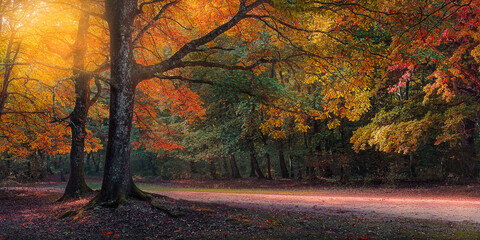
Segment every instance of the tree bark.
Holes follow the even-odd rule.
[[[60,201],[68,200],[74,198],[78,198],[93,190],[86,184],[85,177],[84,167],[85,163],[85,149],[86,127],[86,123],[88,115],[88,111],[90,106],[90,87],[89,85],[91,77],[78,70],[84,69],[87,47],[87,35],[89,27],[89,14],[82,12],[79,20],[77,36],[74,52],[74,74],[76,77],[74,80],[76,97],[75,106],[70,116],[71,123],[70,124],[72,135],[70,157],[70,175],[64,194],[59,200]],[[82,1],[82,8],[87,5],[86,1]]]
[[[230,154],[229,156],[231,172],[232,174],[232,178],[236,179],[241,178],[241,176],[237,165],[236,160],[233,154]]]
[[[107,145],[105,166],[102,186],[100,194],[97,198],[101,205],[111,206],[115,207],[126,202],[128,197],[134,197],[146,199],[146,195],[137,188],[133,182],[130,170],[130,158],[131,148],[130,141],[132,125],[136,85],[137,81],[134,76],[135,63],[133,55],[132,36],[133,29],[132,28],[134,19],[137,11],[137,0],[107,0],[105,5],[107,21],[109,26],[110,37],[111,71],[110,98],[108,143]]]

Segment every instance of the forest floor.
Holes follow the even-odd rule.
[[[274,181],[250,179],[231,181],[160,181],[145,179],[136,179],[142,189],[166,195],[178,199],[194,200],[198,202],[179,200],[155,200],[157,204],[169,209],[180,216],[173,217],[145,202],[133,201],[116,209],[98,207],[64,218],[58,218],[69,210],[80,210],[95,194],[94,192],[84,199],[60,203],[55,202],[61,195],[63,183],[52,181],[41,183],[16,184],[0,187],[0,239],[220,239],[480,239],[480,225],[478,220],[480,205],[480,185],[460,186],[356,187],[342,187],[326,184],[281,180]],[[89,183],[94,186],[99,184],[99,179],[89,179]],[[466,215],[466,218],[458,218],[458,215]]]

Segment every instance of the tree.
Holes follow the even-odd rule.
[[[89,108],[98,100],[103,87],[98,79],[96,81],[97,92],[93,98],[90,97],[90,82],[93,76],[88,72],[86,72],[85,65],[88,41],[87,36],[89,28],[89,13],[82,11],[78,23],[78,27],[76,40],[74,44],[73,55],[73,80],[75,88],[75,92],[76,96],[74,109],[69,116],[69,123],[71,130],[70,172],[69,179],[64,194],[60,200],[67,200],[71,198],[77,198],[92,190],[88,186],[85,181],[85,174],[84,170],[85,158],[85,141],[87,133],[86,128]],[[82,9],[86,9],[90,3],[88,0],[83,0],[80,6]],[[96,72],[104,71],[101,66]]]
[[[219,36],[235,26],[242,20],[248,18],[250,12],[267,1],[261,0],[255,1],[247,5],[247,1],[241,1],[237,12],[231,19],[215,28],[201,37],[191,40],[181,47],[172,55],[159,63],[145,66],[135,62],[134,47],[135,40],[140,38],[165,11],[176,2],[166,2],[152,19],[151,23],[145,26],[138,34],[136,38],[133,37],[135,17],[148,7],[158,1],[144,2],[139,5],[137,0],[132,1],[122,0],[106,0],[105,15],[109,26],[110,38],[111,73],[109,133],[106,157],[105,169],[101,191],[97,199],[100,202],[116,206],[125,202],[128,197],[136,197],[145,199],[146,195],[139,190],[133,182],[130,171],[130,140],[132,125],[136,85],[143,80],[161,76],[165,72],[180,68],[197,66],[202,67],[221,67],[233,69],[252,69],[244,66],[227,66],[217,63],[202,61],[185,61],[184,58],[189,54],[199,51],[202,46],[209,43]],[[182,79],[181,75],[173,78]]]

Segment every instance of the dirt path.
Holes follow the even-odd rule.
[[[322,213],[333,215],[353,214],[368,217],[401,217],[425,219],[453,221],[466,221],[476,223],[480,223],[480,199],[473,198],[463,199],[459,198],[405,197],[398,197],[366,196],[366,194],[338,194],[334,193],[306,194],[297,195],[291,194],[269,194],[247,193],[227,193],[205,192],[175,191],[156,191],[156,193],[162,194],[177,199],[223,204],[234,207],[238,207],[254,209],[264,209],[278,211],[284,210]]]
[[[252,209],[262,209],[274,211],[284,211],[307,212],[317,213],[329,215],[351,215],[380,218],[387,217],[400,217],[461,222],[464,221],[475,223],[480,223],[480,198],[472,197],[461,197],[449,196],[436,197],[417,195],[410,195],[402,196],[397,194],[390,196],[389,194],[372,192],[352,193],[331,192],[288,194],[256,193],[233,193],[211,192],[197,192],[193,191],[150,191],[152,192],[168,196],[176,199],[223,204],[228,206]],[[11,189],[24,190],[47,191],[62,192],[63,188],[51,187],[8,187]]]

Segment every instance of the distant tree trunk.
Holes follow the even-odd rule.
[[[281,143],[279,144],[278,153],[279,157],[279,161],[281,172],[282,178],[288,178],[289,176],[288,170],[285,162],[285,158],[283,150],[283,144]]]
[[[271,161],[270,154],[267,152],[265,156],[266,156],[267,164],[267,174],[266,178],[271,180],[272,179],[271,170]]]
[[[345,173],[344,166],[342,163],[340,166],[340,180],[339,180],[341,183],[345,182]]]
[[[232,174],[232,178],[236,179],[241,178],[241,176],[237,165],[236,160],[233,154],[230,154],[229,156],[231,172]]]
[[[315,168],[314,166],[310,166],[309,168],[308,166],[308,179],[311,180],[316,180],[317,178]]]
[[[475,144],[474,132],[475,130],[475,121],[468,119],[463,119],[460,123],[460,131],[462,132],[461,137],[461,142],[459,154],[460,156],[460,168],[461,172],[465,178],[471,179],[479,175],[474,171],[478,169],[477,168]]]
[[[214,160],[213,159],[209,159],[211,160],[208,160],[209,167],[209,171],[212,178],[212,179],[217,180],[218,178],[218,176]]]
[[[414,159],[413,153],[410,153],[409,156],[409,171],[410,169],[409,173],[411,174],[409,174],[410,178],[412,178],[416,177],[416,175]]]
[[[95,173],[99,173],[100,170],[101,160],[100,152],[97,152],[98,157],[96,160],[95,157],[92,153],[92,160],[94,163],[95,169]]]
[[[64,173],[64,166],[63,157],[59,157],[59,161],[60,175],[60,180],[63,182],[67,181],[66,180]]]
[[[197,174],[198,172],[196,165],[194,160],[190,160],[189,163],[190,168],[190,172],[193,176],[193,174]]]
[[[6,176],[10,176],[11,170],[11,160],[6,160]]]
[[[223,157],[221,158],[223,167],[221,173],[222,173],[221,176],[223,179],[231,177],[230,176],[230,174],[228,162],[227,158]]]
[[[156,170],[156,167],[153,161],[156,158],[152,156],[153,157],[149,157],[148,159],[149,167],[151,171],[152,176],[158,176],[158,174]]]
[[[290,174],[290,178],[295,178],[294,171],[294,162],[293,155],[290,154],[289,156],[289,160]]]
[[[46,163],[47,171],[51,176],[53,173],[53,172],[51,168],[51,158],[49,154],[46,154]]]
[[[29,178],[33,178],[32,169],[31,162],[30,159],[27,163],[27,175]]]
[[[298,159],[296,161],[297,175],[297,179],[301,180],[302,179],[303,179],[301,166],[300,165],[300,160],[298,156],[294,156],[294,158]]]
[[[254,168],[255,173],[257,174],[259,178],[265,178],[260,168],[257,160],[255,156],[255,153],[253,151],[250,153],[251,165],[253,170]]]
[[[252,159],[250,159],[250,177],[256,177],[254,162],[253,163]]]

